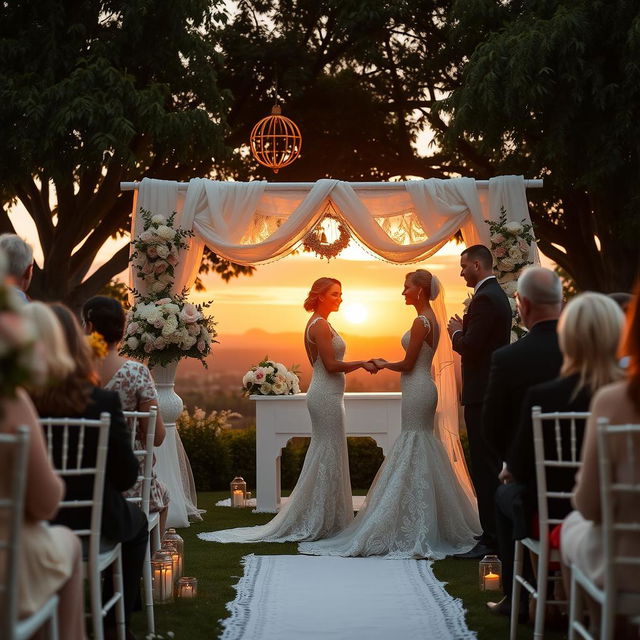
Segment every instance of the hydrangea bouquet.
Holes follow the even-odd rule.
[[[524,220],[507,222],[505,209],[501,208],[499,221],[486,221],[490,228],[490,248],[494,258],[494,272],[499,283],[509,298],[513,316],[511,340],[513,342],[521,337],[526,332],[520,325],[521,320],[517,311],[515,296],[517,288],[517,280],[522,270],[533,263],[529,258],[534,238],[531,225]]]
[[[203,312],[211,303],[192,304],[187,301],[186,290],[179,294],[171,292],[174,282],[174,270],[178,262],[178,251],[187,247],[186,239],[192,232],[173,228],[175,213],[168,218],[141,209],[144,226],[143,232],[132,242],[135,249],[130,259],[137,276],[145,282],[148,293],[144,295],[133,289],[135,303],[128,313],[125,338],[120,353],[141,360],[147,360],[149,367],[163,366],[187,357],[199,359],[206,368],[206,360],[216,336],[214,319]]]
[[[287,369],[284,365],[270,360],[266,356],[261,362],[251,368],[244,376],[242,381],[243,387],[243,391],[246,396],[251,395],[288,395],[300,393],[299,379],[297,365],[293,365],[291,369]]]

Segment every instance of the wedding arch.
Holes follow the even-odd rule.
[[[352,183],[323,178],[314,183],[284,183],[215,181],[197,178],[184,183],[146,178],[139,183],[121,183],[122,190],[134,190],[131,237],[135,239],[143,230],[142,209],[167,217],[176,211],[175,226],[194,232],[175,267],[173,293],[190,289],[197,275],[205,246],[227,260],[244,265],[260,265],[283,258],[297,249],[305,238],[328,213],[337,218],[361,246],[380,259],[399,265],[425,261],[460,231],[466,246],[479,243],[490,246],[489,222],[498,221],[504,209],[507,222],[531,223],[525,189],[542,187],[542,180],[526,180],[521,176],[499,176],[485,182],[469,178],[431,179],[384,183]],[[194,483],[175,425],[182,408],[182,401],[174,392],[175,366],[155,368],[153,372],[158,390],[160,407],[167,429],[167,438],[157,453],[159,477],[169,486],[172,494],[168,526],[188,526],[188,516],[197,513]],[[463,460],[456,421],[449,427],[451,455]],[[142,295],[146,294],[146,283],[130,268],[130,286]],[[531,242],[528,262],[540,264],[536,243]],[[184,503],[174,499],[182,490],[185,497]]]

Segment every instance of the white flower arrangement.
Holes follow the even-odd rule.
[[[244,376],[242,382],[244,395],[290,395],[300,393],[299,379],[297,365],[294,365],[289,369],[280,363],[269,360],[267,355],[261,362],[251,368]]]
[[[535,240],[532,233],[532,225],[524,221],[506,221],[506,209],[501,208],[499,221],[486,221],[490,228],[491,251],[494,258],[494,272],[499,283],[509,298],[513,318],[512,322],[511,343],[522,337],[525,332],[520,325],[520,319],[517,311],[515,297],[517,286],[517,280],[522,270],[533,263],[529,259],[531,247]]]
[[[206,368],[205,359],[209,354],[216,335],[214,319],[203,312],[212,302],[197,304],[187,302],[185,290],[180,294],[170,292],[174,282],[174,269],[177,264],[178,251],[187,247],[184,237],[190,236],[193,232],[173,229],[174,213],[168,218],[141,209],[141,214],[145,223],[143,232],[132,242],[135,250],[130,259],[138,276],[148,283],[148,295],[143,295],[134,289],[135,305],[128,311],[126,333],[119,353],[141,360],[147,360],[149,367],[163,366],[187,357],[199,359]]]

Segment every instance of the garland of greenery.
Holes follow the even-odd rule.
[[[348,245],[351,237],[349,231],[339,218],[331,214],[326,214],[323,218],[329,218],[335,220],[338,226],[339,236],[334,242],[329,243],[321,241],[321,222],[304,237],[303,244],[304,250],[308,252],[313,252],[320,257],[329,260],[338,256]]]

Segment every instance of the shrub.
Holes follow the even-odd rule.
[[[231,426],[230,421],[240,415],[226,410],[218,411],[213,411],[207,414],[197,406],[191,416],[185,407],[176,424],[192,469],[197,490],[202,491],[209,491],[227,488],[233,473],[231,464],[232,460],[228,448],[228,444],[222,436]]]

